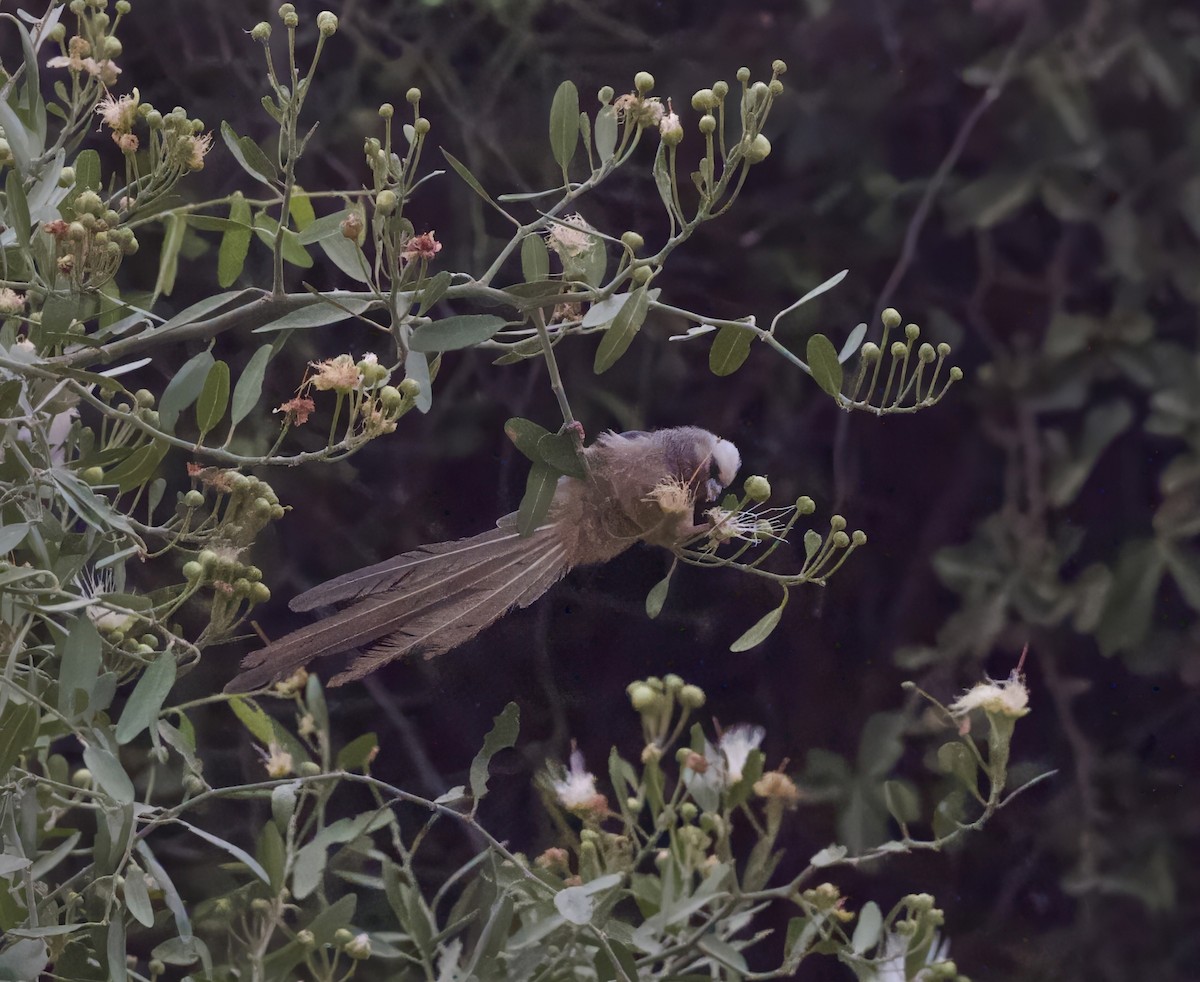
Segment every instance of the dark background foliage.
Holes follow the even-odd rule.
[[[737,442],[749,472],[767,473],[782,501],[806,492],[869,533],[871,542],[825,588],[800,592],[766,645],[736,656],[727,645],[775,601],[761,583],[722,573],[680,575],[660,619],[647,621],[642,598],[666,568],[663,554],[638,548],[603,568],[578,570],[534,608],[513,614],[469,646],[432,663],[399,664],[330,698],[336,727],[380,732],[379,777],[427,793],[458,783],[492,716],[510,699],[522,705],[521,750],[501,757],[484,818],[515,847],[536,852],[547,841],[532,779],[547,757],[562,759],[573,737],[597,765],[614,741],[636,754],[639,735],[623,691],[630,679],[674,671],[704,687],[720,720],[763,723],[769,760],[791,757],[814,802],[791,819],[789,853],[797,863],[834,838],[861,844],[886,829],[878,782],[893,772],[913,780],[928,815],[941,786],[927,759],[926,721],[898,687],[908,677],[946,698],[984,673],[1005,677],[1027,642],[1033,713],[1019,728],[1013,759],[1059,772],[954,853],[899,861],[845,884],[851,895],[883,902],[923,889],[939,897],[960,970],[983,979],[1194,979],[1198,921],[1196,747],[1198,567],[1188,541],[1197,528],[1196,336],[1200,261],[1200,19],[1189,0],[991,0],[935,5],[912,0],[713,3],[460,0],[422,3],[344,1],[310,104],[320,127],[300,170],[309,189],[361,185],[363,138],[377,131],[376,106],[420,85],[435,142],[460,157],[492,192],[532,190],[555,182],[544,135],[550,95],[564,77],[577,82],[585,105],[603,83],[624,91],[644,68],[685,117],[685,149],[698,145],[689,94],[745,64],[762,77],[775,57],[791,66],[769,130],[774,147],[730,215],[705,227],[667,269],[663,299],[720,316],[771,315],[844,266],[852,270],[844,284],[786,322],[785,339],[798,351],[813,330],[836,339],[889,303],[954,350],[968,377],[941,406],[913,417],[842,416],[820,390],[762,347],[732,379],[711,377],[701,345],[666,343],[679,324],[651,322],[626,360],[597,382],[586,341],[558,349],[574,405],[589,432],[697,423]],[[500,430],[516,414],[552,425],[558,413],[538,362],[494,369],[483,351],[447,358],[430,411],[344,465],[272,477],[291,512],[258,558],[277,598],[259,621],[272,636],[298,625],[285,598],[324,578],[427,541],[476,533],[518,503],[525,467]],[[122,64],[148,100],[269,141],[273,124],[258,106],[264,69],[246,32],[270,5],[141,0],[129,25]],[[451,173],[425,185],[412,219],[442,239],[441,268],[480,268],[504,231]],[[612,181],[582,205],[588,221],[614,235],[635,228],[652,247],[664,233],[647,166]],[[276,361],[266,389],[282,401],[301,379],[304,358],[367,350],[375,339],[346,325],[309,334],[291,365]],[[193,193],[218,196],[244,185],[244,176],[218,145]],[[211,288],[216,254],[197,246],[172,300],[183,304]],[[213,649],[194,685],[219,689],[242,651]],[[231,728],[225,767],[258,768]],[[222,337],[222,357],[244,361],[255,341]],[[322,288],[339,285],[336,270],[318,267],[307,278]],[[318,5],[298,4],[309,31]]]

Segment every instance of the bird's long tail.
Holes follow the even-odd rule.
[[[307,610],[332,603],[351,602],[350,606],[314,624],[291,633],[246,656],[240,673],[226,687],[227,692],[251,691],[286,676],[316,658],[362,647],[363,651],[329,684],[338,685],[364,676],[389,661],[417,652],[430,658],[467,641],[514,606],[528,606],[568,571],[567,552],[555,524],[549,524],[522,538],[512,529],[498,528],[467,539],[429,545],[326,582],[296,597],[291,604],[293,610]]]

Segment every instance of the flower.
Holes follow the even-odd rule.
[[[604,812],[607,808],[607,799],[597,791],[595,775],[587,771],[582,753],[577,750],[573,750],[570,757],[570,768],[563,771],[563,777],[552,779],[551,786],[560,804],[570,812]]]
[[[0,289],[0,315],[16,314],[23,311],[25,303],[25,295],[6,287]]]
[[[997,681],[989,679],[976,685],[964,693],[948,707],[951,714],[957,717],[966,716],[972,709],[981,708],[986,714],[1017,718],[1028,714],[1028,691],[1023,676],[1019,670],[1014,670],[1007,680]]]
[[[662,140],[669,146],[676,146],[681,142],[684,134],[681,122],[677,114],[672,111],[665,114],[659,122],[659,129]]]
[[[288,752],[283,750],[279,744],[271,741],[266,751],[259,750],[269,777],[274,778],[282,778],[292,773],[294,768],[292,755]]]
[[[343,950],[351,959],[358,960],[364,960],[370,957],[371,953],[371,947],[370,940],[367,934],[364,932],[356,935],[348,942],[344,946]]]
[[[727,788],[740,781],[751,750],[758,748],[766,733],[762,727],[748,724],[739,724],[721,733],[718,746],[726,761],[725,782]]]
[[[116,97],[111,94],[107,95],[95,108],[95,112],[101,117],[102,123],[114,131],[114,140],[117,134],[128,133],[132,130],[135,121],[140,98],[138,89],[134,88],[132,95]]]
[[[332,359],[310,363],[310,368],[315,369],[308,382],[319,391],[327,391],[331,390],[343,393],[348,393],[356,389],[362,380],[362,376],[353,358],[347,353]]]
[[[765,774],[752,786],[756,795],[768,800],[781,802],[784,806],[790,809],[796,808],[799,803],[801,796],[800,792],[795,783],[785,774],[780,771],[772,771]]]
[[[436,240],[434,229],[425,233],[409,238],[405,244],[400,257],[405,262],[410,262],[415,259],[430,260],[442,249],[442,244]]]
[[[565,217],[561,222],[556,222],[548,232],[547,245],[561,256],[578,256],[592,248],[593,242],[597,241],[590,233],[595,230],[579,213]]]
[[[183,155],[187,167],[195,172],[203,169],[205,157],[211,149],[213,138],[211,132],[200,135],[192,135],[184,138],[182,145],[185,151]]]
[[[315,403],[311,398],[298,396],[281,404],[274,412],[284,413],[284,424],[299,426],[306,423],[310,415],[315,409]]]
[[[135,134],[129,133],[113,133],[114,140],[123,153],[127,154],[136,152],[140,145],[139,139]]]

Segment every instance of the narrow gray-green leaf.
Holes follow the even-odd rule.
[[[674,569],[674,564],[669,573],[661,580],[653,586],[646,596],[645,607],[647,616],[651,619],[657,618],[661,612],[667,598]]]
[[[529,233],[522,242],[521,255],[522,273],[526,282],[534,282],[546,279],[549,275],[549,260],[548,251],[542,236],[536,233]]]
[[[538,450],[538,445],[542,438],[551,435],[549,430],[532,421],[518,417],[512,417],[504,424],[504,433],[519,451],[533,463],[543,462]]]
[[[228,364],[223,361],[215,361],[211,367],[196,403],[196,416],[201,438],[218,425],[224,416],[228,405],[230,389],[230,372]]]
[[[631,301],[622,306],[598,346],[594,362],[594,372],[599,375],[612,367],[626,351],[643,324],[647,313],[649,298],[646,290],[642,287],[634,293]]]
[[[579,455],[575,437],[566,431],[561,433],[547,434],[538,440],[536,451],[542,461],[560,474],[564,474],[581,480],[586,478],[587,474]]]
[[[129,804],[135,800],[135,792],[133,783],[115,755],[105,748],[94,744],[86,744],[83,751],[84,764],[91,772],[98,786],[118,803]]]
[[[59,675],[58,711],[69,718],[76,716],[77,711],[87,706],[98,677],[102,656],[102,647],[100,635],[91,619],[85,614],[76,618],[63,644]]]
[[[752,649],[766,640],[779,624],[783,613],[784,605],[782,604],[764,616],[730,645],[730,652],[741,652]]]
[[[594,128],[594,137],[597,153],[601,163],[605,163],[613,157],[617,144],[619,127],[617,110],[609,104],[598,111]]]
[[[249,204],[240,192],[235,192],[230,201],[229,220],[237,224],[225,230],[218,250],[218,282],[221,287],[228,287],[236,281],[242,272],[253,232],[250,227],[251,211]]]
[[[155,721],[175,681],[176,675],[176,660],[169,651],[163,651],[145,670],[135,686],[123,711],[116,729],[116,739],[119,744],[126,744]]]
[[[278,170],[257,144],[248,137],[239,137],[227,122],[223,121],[221,127],[222,138],[228,148],[241,167],[251,176],[274,189]]]
[[[473,346],[489,339],[507,323],[504,318],[487,314],[470,314],[453,316],[418,327],[411,336],[410,347],[413,351],[428,353],[462,349]]]
[[[492,757],[501,750],[515,746],[519,730],[519,709],[516,703],[510,702],[505,707],[503,711],[494,718],[492,727],[485,738],[483,746],[472,762],[469,774],[469,781],[472,797],[477,801],[487,793],[488,771]]]
[[[178,269],[178,259],[187,226],[186,218],[176,214],[168,214],[164,220],[165,230],[164,239],[160,252],[158,274],[154,290],[154,297],[172,294]]]
[[[574,155],[579,139],[579,125],[578,120],[579,110],[578,91],[573,83],[568,80],[561,83],[556,92],[552,102],[549,127],[551,149],[555,160],[565,172]]]
[[[807,346],[807,359],[814,379],[825,392],[836,398],[840,395],[843,377],[842,367],[838,360],[837,352],[830,340],[822,334],[816,334],[809,338]]]
[[[737,371],[747,359],[754,336],[750,331],[727,325],[721,327],[714,338],[709,354],[709,367],[713,374],[721,377],[730,375]]]
[[[175,823],[181,825],[199,837],[225,851],[242,863],[257,877],[265,883],[270,883],[270,879],[263,866],[244,850],[232,843],[214,834],[181,819],[176,819]]]
[[[518,531],[521,536],[527,536],[533,533],[542,523],[548,513],[556,491],[559,474],[553,469],[543,463],[534,463],[527,479],[526,490],[518,510]]]
[[[346,296],[331,294],[328,301],[314,295],[315,302],[311,305],[294,310],[273,321],[256,328],[252,333],[273,333],[283,330],[306,329],[336,323],[360,314],[369,309],[374,301],[370,298]]]
[[[868,901],[861,908],[858,917],[851,944],[855,953],[862,956],[877,943],[882,932],[883,918],[879,906],[873,901]]]
[[[446,293],[452,283],[452,274],[447,270],[443,270],[423,282],[419,291],[419,297],[418,316],[424,316]]]
[[[579,926],[591,923],[594,907],[593,901],[583,886],[573,886],[564,889],[555,894],[554,899],[555,908],[564,919],[570,923]]]
[[[867,323],[859,323],[851,332],[838,355],[838,360],[842,365],[857,352],[861,346],[868,329]]]
[[[441,148],[442,154],[461,179],[484,200],[503,214],[505,213],[502,209],[484,189],[478,181],[462,163],[445,149]]]
[[[124,897],[127,908],[132,916],[145,927],[152,927],[154,923],[154,913],[143,873],[137,865],[131,862],[126,868],[124,886]]]
[[[272,353],[273,345],[265,344],[259,348],[249,360],[242,372],[234,389],[230,416],[232,425],[236,425],[250,413],[260,398],[266,368]]]

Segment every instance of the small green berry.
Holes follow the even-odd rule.
[[[635,87],[639,94],[645,95],[654,88],[655,82],[653,75],[648,72],[641,71],[635,74],[634,81]]]

